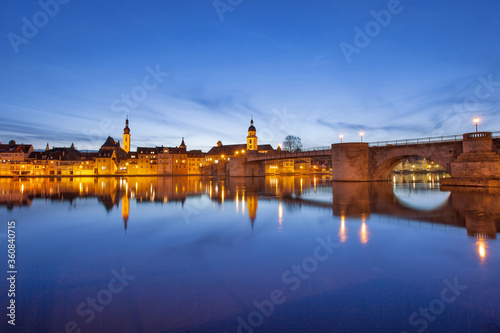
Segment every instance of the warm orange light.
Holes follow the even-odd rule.
[[[245,150],[241,150],[241,153],[245,153]]]
[[[343,139],[343,134],[340,134],[339,137],[341,139]]]
[[[279,225],[282,225],[283,219],[283,209],[282,202],[280,201],[278,209],[278,213],[279,221],[278,219]]]
[[[479,255],[482,261],[483,260],[486,258],[486,247],[487,247],[483,239],[479,239],[476,244],[477,244],[478,252]]]
[[[340,229],[339,232],[340,242],[345,242],[347,238],[346,233],[345,220],[345,216],[343,215],[342,214],[341,219]]]
[[[479,118],[477,117],[474,118],[474,123],[477,124],[479,123]]]
[[[366,244],[368,241],[368,232],[366,224],[364,220],[364,217],[362,217],[362,224],[360,230],[360,240],[362,244]]]

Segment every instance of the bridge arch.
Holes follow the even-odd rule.
[[[412,157],[422,157],[434,162],[444,168],[447,173],[451,173],[451,163],[462,153],[462,146],[461,142],[453,142],[449,143],[440,143],[413,145],[378,147],[370,147],[370,175],[372,180],[390,180],[393,169],[400,163]]]

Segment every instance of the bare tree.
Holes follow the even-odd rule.
[[[301,138],[296,136],[291,135],[287,135],[283,143],[283,150],[291,152],[296,152],[301,150],[302,148]]]

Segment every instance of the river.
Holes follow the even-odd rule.
[[[500,189],[440,187],[440,174],[395,175],[392,182],[362,183],[338,183],[325,176],[211,179],[198,177],[54,178],[0,179],[1,257],[6,276],[9,244],[8,221],[15,221],[15,296],[7,299],[8,281],[2,282],[2,307],[7,314],[8,299],[15,299],[15,332],[160,332],[500,332],[500,248],[497,236],[500,229]]]

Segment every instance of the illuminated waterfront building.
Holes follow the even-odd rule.
[[[52,175],[66,176],[79,175],[92,175],[95,173],[94,168],[94,159],[96,155],[95,153],[83,153],[75,149],[73,143],[69,148],[63,147],[55,147],[51,149],[40,152],[35,152],[31,153],[27,160],[27,164],[24,169],[29,172],[24,174],[37,176]]]
[[[245,156],[249,154],[257,154],[255,153],[263,154],[267,153],[274,152],[274,148],[268,144],[258,145],[255,126],[253,124],[253,120],[252,118],[250,127],[248,128],[247,143],[245,144],[235,144],[225,145],[220,141],[217,142],[216,146],[213,147],[206,153],[204,165],[209,165],[217,163],[223,163],[229,161],[233,157],[240,157]]]
[[[137,154],[138,162],[135,174],[142,175],[149,175],[158,173],[158,156],[159,152],[163,150],[163,147],[137,147]],[[135,170],[131,170],[132,174]]]
[[[34,149],[32,145],[18,144],[12,139],[8,144],[0,144],[0,162],[24,162],[33,151],[34,153]]]
[[[119,162],[127,158],[127,154],[120,146],[120,142],[115,140],[109,135],[105,142],[101,147],[97,154],[95,163],[96,169],[97,174],[102,175],[111,175],[116,174],[119,169]]]

